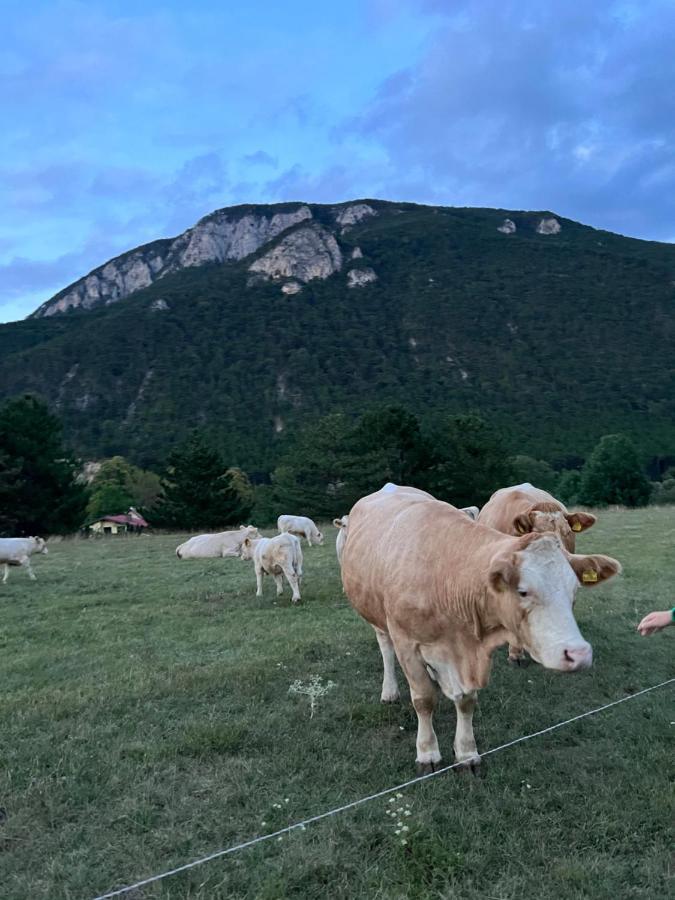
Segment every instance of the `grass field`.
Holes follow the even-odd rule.
[[[252,565],[238,560],[180,561],[173,555],[178,535],[52,543],[49,556],[36,557],[37,583],[15,568],[0,592],[0,803],[7,815],[0,827],[0,896],[7,898],[88,898],[415,776],[415,718],[405,689],[402,704],[380,705],[381,661],[372,632],[351,610],[341,591],[331,529],[325,547],[305,549],[304,603],[291,607],[288,588],[278,604],[269,578],[262,598],[256,598]],[[672,890],[672,736],[675,731],[672,687],[667,687],[487,758],[485,779],[449,773],[408,789],[395,805],[382,800],[137,891],[135,898],[462,898],[551,898],[663,898]],[[497,651],[491,684],[482,692],[475,722],[479,748],[484,750],[674,676],[675,628],[645,640],[635,633],[636,622],[651,609],[670,607],[675,596],[675,508],[604,512],[578,548],[612,554],[624,562],[624,575],[599,588],[580,592],[576,611],[583,635],[595,646],[594,668],[572,676],[506,666],[505,649]],[[308,698],[289,694],[289,685],[314,675],[336,682],[310,721]],[[445,762],[451,762],[454,708],[442,703],[436,726]],[[398,819],[385,815],[394,805],[409,830],[396,836]]]

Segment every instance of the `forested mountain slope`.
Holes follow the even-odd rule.
[[[85,458],[122,453],[143,466],[155,465],[196,425],[210,432],[231,463],[249,470],[268,470],[297,425],[337,409],[356,412],[375,403],[396,401],[425,417],[475,410],[504,428],[514,451],[557,461],[585,455],[601,435],[619,430],[631,434],[645,456],[675,452],[675,247],[602,232],[547,213],[430,207],[367,200],[331,207],[302,204],[222,209],[178,238],[149,245],[157,260],[150,285],[123,296],[136,282],[123,279],[145,254],[145,247],[126,254],[82,280],[41,306],[38,317],[0,327],[0,392],[3,397],[29,390],[43,396],[64,419],[67,438]],[[68,313],[56,308],[66,295]]]

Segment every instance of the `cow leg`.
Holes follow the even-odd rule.
[[[27,570],[30,580],[36,580],[36,576],[31,566],[30,559],[31,558],[27,558],[23,564]]]
[[[416,744],[417,753],[416,758],[419,774],[427,774],[437,769],[441,761],[441,756],[436,735],[433,726],[433,714],[438,702],[438,689],[428,673],[425,665],[414,642],[394,638],[396,654],[407,678],[410,688],[412,702],[418,717],[418,728]]]
[[[262,568],[256,563],[255,569],[257,585],[256,596],[260,597],[263,596],[262,584],[263,580],[263,575]]]
[[[477,703],[477,692],[473,691],[453,698],[456,710],[457,720],[454,747],[456,761],[463,764],[463,768],[469,769],[476,774],[481,761],[478,753],[474,735],[472,719],[474,710]]]
[[[384,670],[381,697],[381,702],[385,703],[390,702],[394,702],[400,699],[399,690],[396,677],[395,666],[395,653],[393,644],[388,633],[375,627],[374,629],[382,657]]]
[[[281,575],[275,573],[274,578],[276,586],[276,591],[277,597],[281,595],[283,591],[283,580]]]
[[[291,567],[284,567],[283,571],[288,581],[292,591],[292,602],[296,603],[301,600],[298,575],[296,573]]]
[[[7,582],[9,573],[9,565],[5,562],[4,567],[3,584]]]

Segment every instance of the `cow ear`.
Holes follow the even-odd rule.
[[[522,535],[532,532],[533,528],[532,514],[530,512],[526,513],[522,513],[515,517],[513,524],[515,534]]]
[[[246,537],[243,542],[243,545],[250,547],[251,543],[251,539],[248,537]]]
[[[510,589],[516,589],[518,585],[520,575],[514,555],[496,558],[492,563],[489,574],[489,583],[493,590],[500,592]]]
[[[576,512],[578,513],[567,514],[566,519],[572,531],[578,533],[586,530],[593,526],[597,520],[594,515],[582,512]]]
[[[341,520],[337,518],[334,518],[333,521],[333,525],[337,528],[341,528],[342,526]]]
[[[580,584],[585,587],[592,587],[622,572],[622,565],[615,559],[602,555],[588,555],[568,554],[568,559],[575,573]]]

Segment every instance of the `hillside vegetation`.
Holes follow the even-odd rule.
[[[352,415],[376,403],[399,402],[423,417],[476,412],[498,425],[512,451],[564,464],[587,455],[602,434],[624,432],[631,435],[645,458],[673,454],[675,446],[675,380],[672,362],[675,340],[675,246],[629,239],[560,219],[559,234],[537,234],[537,225],[546,214],[429,207],[368,201],[377,214],[346,229],[336,227],[329,207],[310,206],[316,226],[332,231],[344,258],[341,271],[306,282],[296,294],[281,293],[282,280],[254,278],[248,268],[270,245],[245,259],[182,269],[114,304],[0,326],[0,396],[32,391],[45,398],[64,420],[65,432],[77,452],[90,459],[121,453],[139,465],[154,467],[195,427],[205,428],[231,464],[253,472],[269,472],[298,426],[338,409]],[[347,287],[348,269],[372,267],[378,280],[358,287]],[[517,225],[515,234],[498,232],[506,216]],[[356,246],[363,256],[350,259]]]

